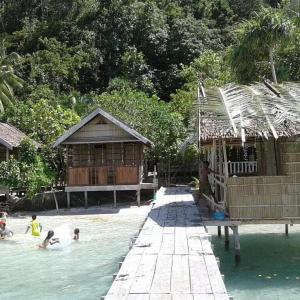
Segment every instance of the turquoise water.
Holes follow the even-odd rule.
[[[136,234],[139,226],[145,218],[145,214],[139,212],[138,214],[106,215],[101,215],[49,216],[43,216],[39,217],[45,231],[56,228],[63,224],[68,224],[73,230],[76,226],[80,228],[80,240],[72,243],[64,249],[58,250],[40,250],[36,248],[40,240],[24,234],[29,218],[11,218],[8,223],[10,228],[15,231],[15,235],[12,239],[5,241],[0,241],[0,262],[1,266],[0,279],[0,300],[31,300],[35,299],[44,300],[78,300],[82,299],[87,300],[100,299],[100,295],[105,295],[112,282],[112,274],[117,271],[120,258],[127,253],[130,238]]]
[[[284,225],[244,225],[239,227],[241,247],[241,262],[239,266],[235,266],[232,236],[230,242],[230,249],[227,253],[224,249],[224,236],[220,239],[214,235],[212,241],[214,245],[214,254],[219,257],[221,262],[221,271],[225,276],[225,283],[229,294],[233,295],[235,300],[280,300],[295,300],[300,299],[300,225],[295,225],[290,228],[290,234],[287,238],[284,233]],[[209,228],[210,233],[215,234],[216,229]],[[224,233],[222,227],[222,234]]]

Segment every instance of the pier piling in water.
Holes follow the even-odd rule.
[[[232,228],[234,236],[234,240],[235,254],[235,262],[238,263],[239,263],[241,258],[240,253],[240,243],[239,239],[238,226],[236,226],[232,227]]]
[[[228,226],[224,226],[225,241],[225,250],[229,250],[229,230]]]
[[[289,233],[289,229],[288,224],[285,224],[285,234],[288,235]]]
[[[218,237],[221,238],[222,234],[221,230],[221,226],[217,226],[218,228]]]

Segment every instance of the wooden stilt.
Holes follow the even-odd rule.
[[[289,229],[288,224],[285,224],[285,234],[288,235],[289,233]]]
[[[225,241],[225,250],[229,250],[229,230],[228,226],[224,226]]]
[[[220,239],[222,235],[221,230],[221,226],[217,226],[218,232],[218,236]]]
[[[70,209],[70,192],[67,192],[67,208]]]
[[[113,191],[114,197],[114,206],[116,209],[117,205],[117,191],[115,190]]]
[[[140,190],[137,190],[137,202],[139,208],[140,206]]]
[[[231,229],[233,229],[234,239],[235,255],[235,262],[238,263],[239,263],[241,258],[240,253],[240,243],[239,239],[238,226],[235,226]]]
[[[84,191],[85,207],[87,210],[88,207],[88,200],[87,191]]]

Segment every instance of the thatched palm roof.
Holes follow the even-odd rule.
[[[5,123],[0,123],[0,145],[2,145],[11,150],[18,147],[24,138],[26,138],[26,135],[22,132],[13,126]],[[40,146],[37,142],[33,141],[33,142],[38,149]]]
[[[197,105],[200,105],[200,136],[202,141],[218,138],[241,138],[242,142],[246,141],[247,137],[263,137],[267,139],[274,136],[274,138],[295,136],[300,134],[300,83],[295,83],[289,82],[274,86],[266,82],[247,86],[243,85],[229,84],[221,88],[213,88],[205,90],[205,94],[200,97]],[[192,136],[189,141],[197,139],[197,130],[193,130]],[[194,125],[197,116],[193,115],[193,123]],[[193,125],[193,128],[198,127]]]

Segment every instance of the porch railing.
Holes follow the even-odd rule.
[[[242,162],[228,162],[228,169],[229,175],[240,174],[253,174],[257,173],[257,162],[255,161],[244,161]],[[223,168],[225,168],[225,164],[223,164]]]
[[[140,181],[140,175],[139,166],[125,165],[115,165],[113,166],[106,166],[84,167],[71,167],[67,169],[67,182],[68,186],[77,186],[100,185],[123,185],[138,184]]]

